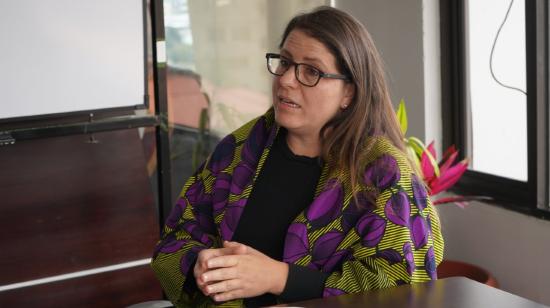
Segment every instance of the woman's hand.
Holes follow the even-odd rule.
[[[288,266],[286,263],[277,261],[248,246],[235,242],[224,242],[224,249],[229,249],[226,251],[234,251],[240,254],[226,254],[210,258],[207,262],[208,271],[202,273],[200,280],[205,283],[204,289],[206,293],[211,295],[215,301],[226,301],[238,298],[244,298],[256,296],[266,293],[280,294],[284,289],[288,274]]]
[[[243,254],[246,253],[246,246],[242,245],[241,246],[235,245],[230,245],[224,248],[210,249],[205,249],[199,252],[194,268],[194,274],[198,288],[206,295],[209,295],[205,288],[209,284],[201,278],[203,274],[209,270],[208,263],[210,259],[222,256],[229,255]]]

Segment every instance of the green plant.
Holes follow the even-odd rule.
[[[437,154],[435,150],[433,141],[427,146],[419,139],[412,136],[404,137],[407,152],[411,159],[416,165],[417,169],[422,173],[422,177],[428,189],[429,196],[434,197],[440,193],[445,191],[454,186],[468,168],[469,160],[466,158],[456,163],[458,156],[458,149],[453,145],[446,150],[441,160],[437,163]],[[455,203],[462,206],[468,201],[475,200],[488,200],[488,197],[476,196],[456,196],[452,197],[439,198],[433,201],[434,205],[445,203]],[[399,105],[396,113],[403,135],[406,136],[408,125],[407,114],[404,100],[402,99]]]

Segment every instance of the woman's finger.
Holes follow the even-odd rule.
[[[246,254],[250,248],[250,247],[247,246],[243,244],[236,242],[228,241],[224,241],[223,245],[225,249],[226,248],[229,248],[234,250],[232,251],[236,254]]]
[[[238,298],[244,298],[244,294],[242,290],[243,289],[238,289],[234,290],[217,294],[213,296],[213,299],[218,302],[222,302],[227,301]]]
[[[212,269],[224,267],[229,267],[238,265],[239,263],[240,258],[236,255],[225,255],[223,256],[215,257],[210,259],[207,263],[207,267],[208,269]]]
[[[215,283],[208,285],[205,289],[208,293],[209,294],[213,294],[227,292],[240,288],[240,281],[237,279],[228,279],[230,280],[226,280]]]
[[[216,257],[227,255],[242,254],[237,250],[242,249],[237,246],[230,246],[232,247],[228,247],[213,249],[205,249],[200,252],[197,259],[197,263],[202,267],[204,268],[208,268],[208,263],[207,265],[208,260],[209,260]]]
[[[229,267],[227,268],[220,268],[206,272],[201,275],[201,279],[206,283],[211,282],[225,280],[238,278],[237,268],[233,267]]]

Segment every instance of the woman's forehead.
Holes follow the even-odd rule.
[[[335,60],[334,56],[324,44],[318,40],[308,35],[304,32],[300,30],[292,30],[285,40],[281,50],[282,55],[290,57],[295,61],[300,61],[317,62],[329,68],[335,67]]]

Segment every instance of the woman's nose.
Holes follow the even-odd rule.
[[[295,69],[296,69],[295,65],[290,66],[283,75],[279,77],[279,81],[281,85],[290,86],[296,86],[298,82],[296,79]]]

